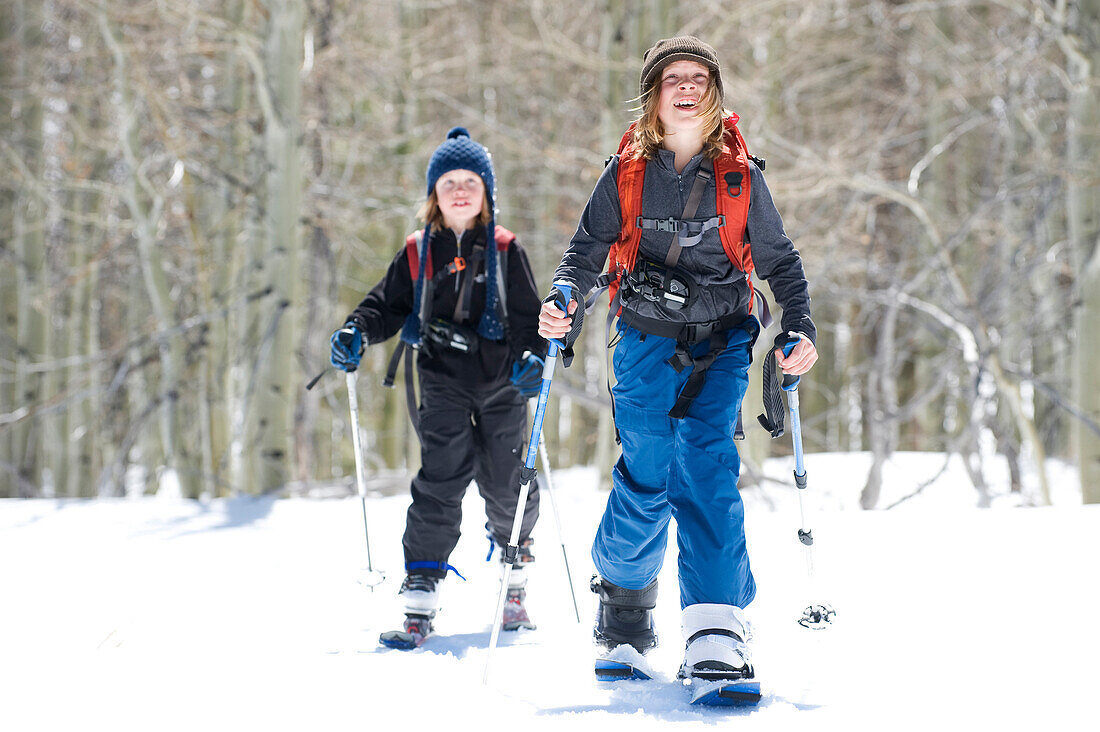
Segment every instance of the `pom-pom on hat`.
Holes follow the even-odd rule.
[[[653,85],[664,67],[675,61],[686,60],[702,64],[709,69],[714,80],[719,101],[724,98],[719,59],[714,48],[694,36],[680,36],[674,38],[658,40],[643,56],[643,65],[640,76],[640,90],[643,97]]]
[[[453,170],[463,169],[477,173],[483,180],[491,211],[495,206],[495,187],[494,172],[490,153],[486,148],[471,139],[468,131],[462,127],[454,127],[448,132],[446,140],[433,151],[428,167],[426,178],[428,196],[432,193],[440,177]]]

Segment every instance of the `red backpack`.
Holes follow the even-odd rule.
[[[414,283],[418,277],[419,267],[419,247],[422,231],[416,231],[406,237],[406,253],[411,275]],[[516,239],[516,235],[500,225],[496,225],[494,236],[498,253],[506,253],[510,244]],[[425,278],[429,280],[433,278],[433,267],[430,255],[426,262]],[[465,261],[459,256],[454,263],[456,269],[460,270],[465,268]]]
[[[749,244],[744,240],[751,190],[751,177],[748,165],[749,155],[743,138],[736,125],[740,117],[732,115],[723,119],[725,148],[720,156],[713,161],[717,198],[717,214],[725,217],[725,225],[719,227],[720,238],[724,249],[734,267],[745,274],[750,293],[750,314],[755,300],[751,277],[753,263]],[[642,230],[635,224],[641,215],[644,176],[647,160],[636,156],[632,143],[635,124],[633,122],[622,138],[618,151],[620,156],[617,174],[617,185],[621,208],[622,228],[619,239],[611,246],[608,269],[610,300],[614,301],[622,274],[634,270]]]

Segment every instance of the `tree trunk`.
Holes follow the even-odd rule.
[[[869,378],[868,389],[870,431],[869,435],[872,457],[872,464],[860,498],[860,506],[866,510],[873,509],[878,503],[882,488],[882,469],[895,447],[897,440],[897,424],[895,415],[898,407],[895,375],[896,361],[896,334],[899,306],[896,299],[890,297],[876,334],[877,344],[873,367]]]
[[[155,340],[160,357],[159,386],[149,392],[159,402],[158,423],[164,467],[175,474],[184,495],[198,495],[192,487],[194,472],[186,463],[186,442],[179,409],[179,396],[184,391],[185,341],[180,335],[169,333],[178,321],[161,240],[157,232],[164,206],[164,195],[142,173],[141,145],[138,135],[139,106],[130,85],[127,52],[111,28],[105,11],[100,10],[98,17],[100,31],[112,54],[115,91],[119,99],[118,138],[123,157],[128,167],[123,196],[133,222],[144,288],[152,309],[153,323],[157,331]],[[156,471],[163,467],[160,462],[145,462],[149,470]]]
[[[37,367],[45,353],[49,325],[46,315],[46,302],[48,291],[45,239],[45,202],[38,184],[43,174],[42,101],[37,95],[37,73],[38,53],[42,40],[42,21],[38,2],[18,2],[15,7],[16,28],[22,36],[22,52],[16,59],[14,106],[17,112],[15,147],[25,170],[36,178],[31,185],[21,186],[16,194],[13,232],[19,281],[16,299],[16,331],[15,400],[18,405],[33,410],[45,397],[43,373]],[[16,420],[12,427],[11,460],[17,483],[16,495],[31,498],[41,484],[41,419],[31,416]]]
[[[302,0],[273,0],[267,4],[269,14],[264,51],[264,76],[256,80],[264,112],[264,148],[267,167],[265,225],[266,243],[262,262],[253,263],[266,273],[266,281],[272,289],[272,305],[262,323],[255,411],[258,457],[255,492],[266,493],[284,486],[291,479],[291,444],[295,406],[302,380],[296,367],[300,332],[299,314],[302,302],[301,247],[302,175],[300,159],[301,69],[305,12]]]
[[[1100,0],[1082,0],[1079,4],[1075,36],[1066,40],[1070,89],[1067,152],[1067,214],[1069,233],[1079,272],[1076,289],[1080,298],[1074,321],[1077,341],[1075,345],[1076,400],[1082,413],[1095,425],[1100,423],[1100,280],[1100,192],[1096,162],[1100,157],[1100,110],[1096,99],[1100,65]],[[1084,503],[1100,503],[1100,435],[1081,420],[1077,420],[1074,428]]]

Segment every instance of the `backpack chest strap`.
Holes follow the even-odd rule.
[[[636,226],[643,230],[671,231],[675,232],[664,262],[665,266],[670,269],[676,266],[683,248],[694,246],[701,240],[704,232],[724,225],[725,221],[724,216],[716,216],[704,221],[692,221],[701,202],[708,183],[713,180],[713,170],[706,164],[701,163],[698,169],[681,215],[679,219],[647,219],[639,215],[636,219]]]
[[[725,215],[718,215],[705,220],[687,220],[671,218],[663,219],[650,219],[640,216],[636,218],[635,224],[639,229],[663,232],[675,232],[677,236],[675,242],[677,248],[687,248],[697,245],[706,231],[719,228],[726,225]],[[674,247],[669,247],[671,252]]]

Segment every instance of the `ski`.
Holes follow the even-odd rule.
[[[641,653],[628,644],[618,646],[602,657],[596,659],[594,669],[596,677],[600,681],[641,680],[653,680],[653,673]]]
[[[387,631],[380,634],[379,640],[380,644],[388,648],[400,650],[412,650],[421,646],[431,634],[433,629],[429,617],[408,615],[404,624],[404,630]]]
[[[694,705],[709,706],[755,706],[762,698],[759,681],[752,679],[742,679],[740,680],[716,680],[710,681],[694,680],[690,687],[692,694],[690,703]]]
[[[649,680],[653,679],[647,672],[631,664],[605,659],[598,659],[595,663],[595,674],[598,680],[603,681],[636,680]]]

